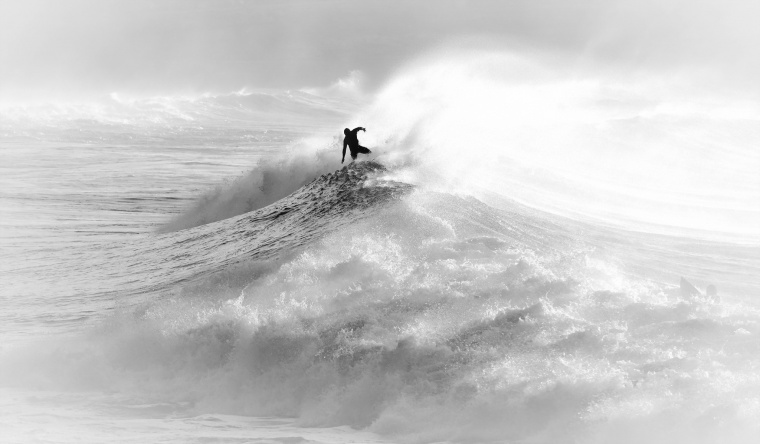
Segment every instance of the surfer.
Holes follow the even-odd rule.
[[[346,147],[348,146],[350,150],[351,159],[356,160],[359,153],[366,154],[370,154],[371,152],[368,148],[361,146],[358,141],[357,134],[359,130],[366,132],[366,128],[358,127],[351,130],[345,127],[344,132],[345,137],[343,143],[343,155],[341,163],[344,163],[346,151]]]

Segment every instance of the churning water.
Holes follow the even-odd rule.
[[[128,100],[115,96],[84,104],[8,107],[0,116],[2,143],[0,329],[0,436],[3,442],[400,442],[755,443],[760,437],[760,262],[757,110],[727,98],[675,94],[640,79],[614,83],[590,76],[573,78],[511,55],[485,54],[427,59],[400,72],[359,113],[357,103],[301,92],[257,92]],[[339,164],[343,126],[367,126],[360,139],[374,151],[372,158],[346,166]]]

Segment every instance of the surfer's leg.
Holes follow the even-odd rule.
[[[371,152],[372,151],[367,148],[362,146],[358,146],[357,152],[365,154],[370,154]]]

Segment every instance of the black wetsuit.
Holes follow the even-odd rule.
[[[362,127],[358,127],[349,131],[348,129],[344,130],[345,137],[343,143],[343,162],[345,158],[346,147],[348,146],[350,150],[350,154],[352,159],[356,159],[359,153],[368,154],[372,152],[369,149],[360,145],[358,141],[357,134],[359,130],[366,131],[366,129]]]

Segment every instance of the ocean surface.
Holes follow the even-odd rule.
[[[571,443],[756,443],[760,441],[760,168],[760,119],[754,105],[712,95],[686,100],[638,83],[635,88],[590,77],[569,82],[515,57],[487,55],[466,60],[440,60],[408,68],[371,95],[338,90],[248,91],[190,96],[125,98],[115,94],[80,102],[7,105],[0,113],[0,443],[124,442],[201,443],[419,443],[444,442]],[[342,128],[366,126],[359,138],[374,154],[341,165]]]

